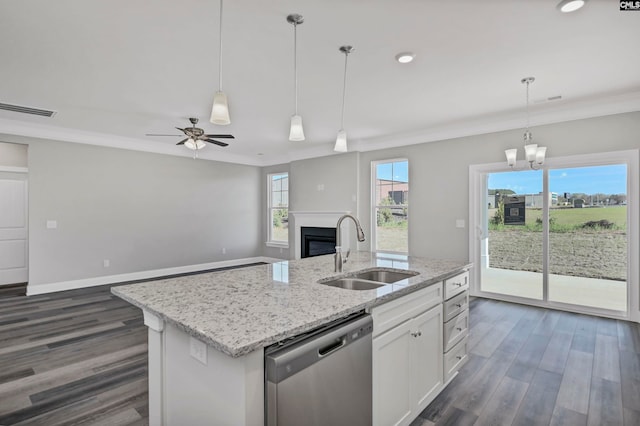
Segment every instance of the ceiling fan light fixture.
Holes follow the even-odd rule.
[[[347,137],[346,132],[344,129],[340,129],[338,132],[334,148],[335,153],[336,152],[346,152],[348,151],[347,144]]]
[[[199,140],[195,140],[191,138],[184,144],[188,149],[195,150],[199,150],[205,147],[206,145],[203,141]]]
[[[214,98],[210,122],[214,124],[221,125],[226,125],[230,124],[230,120],[228,104],[227,98],[226,94],[221,91],[217,91],[214,96]]]
[[[564,13],[568,13],[573,12],[583,7],[585,3],[585,0],[563,0],[558,3],[557,7],[560,11]]]

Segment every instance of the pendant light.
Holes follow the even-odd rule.
[[[524,135],[524,139],[525,147],[524,145],[526,159],[529,163],[531,169],[536,169],[533,164],[540,166],[544,163],[546,152],[546,147],[539,147],[537,144],[533,143],[533,136],[529,129],[529,123],[530,119],[529,114],[529,85],[535,81],[535,77],[526,77],[521,80],[521,84],[526,84],[526,115],[527,119],[526,124],[526,129]],[[513,167],[515,166],[517,159],[517,149],[509,149],[505,151],[508,166]]]
[[[210,119],[211,123],[219,125],[226,125],[230,124],[230,119],[227,99],[226,95],[222,90],[222,31],[223,9],[223,0],[220,0],[219,27],[219,90],[215,93],[213,103],[212,111]]]
[[[305,140],[304,132],[302,122],[302,117],[298,113],[298,89],[297,66],[297,25],[302,24],[304,20],[303,16],[298,14],[291,14],[287,16],[287,21],[294,26],[294,94],[295,112],[291,119],[289,141],[301,141]]]
[[[347,62],[348,54],[352,53],[354,49],[352,46],[345,45],[340,47],[339,51],[345,54],[345,59],[343,85],[342,103],[341,118],[340,128],[337,135],[336,142],[334,147],[334,151],[339,152],[347,152],[347,138],[346,133],[344,129],[344,119],[345,105],[347,73]]]

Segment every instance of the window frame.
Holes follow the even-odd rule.
[[[289,197],[287,196],[287,202],[286,207],[280,206],[273,206],[273,189],[272,185],[274,176],[286,176],[287,182],[287,194],[289,193],[289,172],[284,171],[280,172],[267,173],[267,218],[266,216],[267,224],[267,238],[266,245],[272,247],[289,248],[289,240],[273,240],[273,214],[274,210],[279,210],[284,209],[289,210]]]
[[[391,159],[377,160],[371,162],[371,195],[370,212],[371,216],[370,220],[371,226],[371,248],[372,252],[408,255],[410,246],[409,203],[396,205],[397,206],[406,209],[407,215],[407,230],[406,235],[407,251],[396,251],[380,249],[377,246],[377,212],[379,208],[385,206],[376,204],[377,198],[376,184],[377,182],[377,166],[384,164],[406,162],[407,164],[407,201],[410,193],[409,162],[409,158],[393,158]]]

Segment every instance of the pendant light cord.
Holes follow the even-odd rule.
[[[219,91],[223,92],[222,87],[222,38],[223,4],[223,0],[220,0],[219,27]]]
[[[528,133],[530,125],[529,108],[529,86],[530,82],[528,79],[526,82],[526,112],[527,118],[526,129]]]
[[[346,95],[347,73],[347,68],[348,52],[344,52],[345,54],[344,76],[343,79],[343,88],[342,103],[341,120],[340,129],[343,130],[344,128],[344,124],[345,102]]]
[[[298,87],[297,64],[297,23],[293,22],[294,28],[294,93],[295,111],[295,115],[298,115]]]

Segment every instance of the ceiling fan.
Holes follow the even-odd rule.
[[[230,134],[205,134],[204,130],[195,126],[199,120],[198,118],[188,118],[193,127],[175,128],[183,132],[186,138],[178,142],[176,145],[185,145],[187,148],[196,150],[204,147],[205,146],[203,142],[206,142],[218,145],[222,147],[228,146],[228,143],[222,142],[212,138],[223,139],[234,139],[234,136]],[[146,134],[146,136],[171,136],[176,137],[182,135],[154,134]]]

